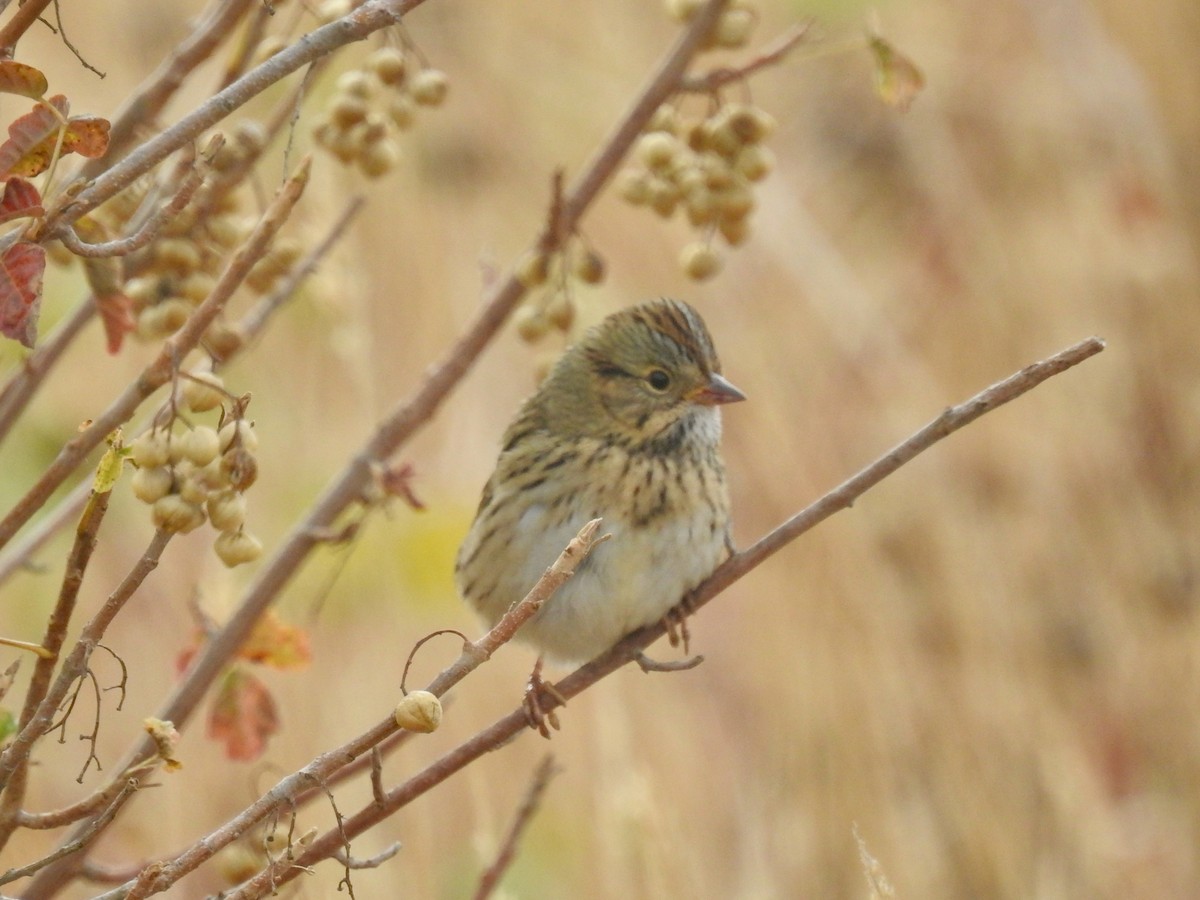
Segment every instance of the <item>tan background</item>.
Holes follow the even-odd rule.
[[[707,317],[731,377],[752,399],[727,411],[726,434],[739,544],[746,544],[949,405],[1027,363],[1095,332],[1109,340],[1108,352],[943,444],[731,589],[692,625],[705,665],[681,676],[622,672],[571,704],[551,746],[531,734],[490,756],[354,845],[363,857],[398,839],[405,849],[382,869],[355,875],[359,897],[464,897],[491,856],[540,755],[553,749],[562,768],[505,884],[509,897],[858,897],[868,895],[854,828],[902,897],[1191,897],[1200,878],[1200,626],[1197,608],[1198,297],[1200,10],[1192,0],[925,1],[876,5],[880,28],[924,68],[929,86],[906,116],[877,103],[865,53],[823,55],[814,45],[753,80],[752,99],[778,117],[778,171],[760,187],[754,237],[708,285],[686,283],[674,261],[689,232],[603,197],[584,226],[611,266],[606,285],[577,293],[588,320],[638,299],[668,293],[692,301]],[[488,267],[508,265],[541,221],[552,168],[577,171],[675,34],[657,4],[430,1],[410,17],[410,34],[452,81],[451,100],[405,140],[405,162],[394,176],[369,186],[372,204],[349,240],[255,352],[227,373],[234,389],[252,391],[263,448],[250,519],[271,549],[383,413],[406,395],[472,314]],[[407,452],[429,511],[376,519],[352,550],[322,552],[287,593],[282,610],[302,622],[323,599],[310,670],[264,676],[277,693],[286,727],[262,765],[228,764],[195,727],[180,748],[187,767],[138,801],[99,853],[109,863],[176,851],[247,803],[279,775],[374,722],[395,703],[400,665],[414,641],[435,627],[477,628],[453,594],[450,566],[507,419],[531,384],[535,354],[506,333]],[[110,765],[157,703],[190,627],[186,604],[195,595],[219,615],[252,573],[220,571],[203,530],[175,543],[110,640],[131,667],[126,711],[104,713],[100,757]],[[107,115],[183,33],[183,5],[142,1],[65,10],[69,35],[107,80],[82,72],[44,30],[21,48],[81,110]],[[93,326],[0,455],[0,492],[8,502],[81,420],[95,414],[149,355],[146,346],[109,359]],[[459,690],[442,732],[415,742],[386,767],[399,780],[514,706],[533,657],[514,646]],[[149,517],[127,494],[116,500],[85,595],[89,604],[110,590],[150,537]],[[55,592],[63,543],[41,557],[49,573],[22,576],[2,589],[2,631],[32,638]],[[852,4],[762,3],[761,42],[812,11],[831,45],[859,36],[867,11]],[[74,798],[81,725],[43,755],[34,807],[44,810]],[[322,158],[299,233],[311,241],[361,183]],[[48,280],[47,325],[78,301],[77,274]],[[413,677],[425,680],[457,651],[449,638],[426,646]],[[302,897],[333,896],[338,873],[331,865],[301,884]],[[200,896],[221,886],[214,873],[172,896]],[[328,808],[312,807],[299,827],[329,826]],[[338,794],[344,812],[365,796],[349,788]],[[203,97],[203,82],[169,116]]]

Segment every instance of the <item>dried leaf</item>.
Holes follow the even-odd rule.
[[[208,721],[208,736],[224,744],[226,756],[233,760],[251,761],[262,755],[271,736],[279,730],[279,720],[276,705],[264,683],[243,669],[235,668],[226,676],[215,698]]]
[[[122,445],[122,434],[119,427],[108,436],[107,441],[108,446],[97,466],[96,474],[93,481],[93,491],[97,494],[107,493],[111,491],[118,481],[123,470],[124,460],[130,451]]]
[[[63,94],[55,96],[36,105],[32,111],[16,119],[8,127],[9,139],[0,145],[0,178],[7,178],[15,175],[29,177],[36,175],[48,168],[57,140],[58,132],[69,111],[69,103]],[[46,104],[54,107],[62,117],[57,116]]]
[[[303,667],[311,661],[311,650],[309,636],[304,629],[284,622],[274,610],[269,610],[260,617],[249,637],[237,653],[240,658],[253,662],[269,665],[278,669],[287,669]]]
[[[3,194],[0,198],[0,223],[23,217],[40,217],[45,214],[39,191],[31,182],[19,177],[12,177],[5,184]]]
[[[118,257],[83,257],[83,269],[105,330],[107,350],[111,354],[118,353],[122,345],[124,336],[135,329],[131,300],[123,293],[124,277],[123,261]],[[108,237],[95,221],[85,217],[76,222],[76,229],[90,243],[102,242]]]
[[[0,334],[20,341],[24,346],[32,348],[36,337],[46,253],[41,246],[27,242],[20,242],[11,247],[0,256]]]
[[[46,76],[39,70],[32,66],[11,60],[0,60],[0,93],[18,94],[33,99],[37,99],[43,96],[48,88]]]
[[[875,62],[875,85],[877,94],[883,102],[898,109],[902,112],[906,112],[924,86],[925,81],[923,73],[909,58],[898,51],[886,40],[878,35],[870,36],[869,43]]]
[[[88,158],[98,158],[106,152],[109,143],[110,121],[102,117],[88,115],[73,117],[68,120],[66,132],[64,136],[62,153],[74,152]]]

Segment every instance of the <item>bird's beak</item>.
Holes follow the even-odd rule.
[[[707,384],[694,391],[689,395],[688,399],[696,403],[709,406],[713,406],[746,400],[746,395],[720,374],[713,374]]]

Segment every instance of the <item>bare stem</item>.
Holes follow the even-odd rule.
[[[485,900],[493,894],[501,879],[515,858],[518,842],[531,821],[539,805],[543,794],[550,780],[556,773],[553,756],[548,753],[536,769],[504,841],[493,862],[484,873],[474,896],[475,900]]]

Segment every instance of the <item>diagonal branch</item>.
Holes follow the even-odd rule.
[[[1018,372],[943,413],[875,461],[720,566],[689,598],[692,608],[701,607],[790,542],[840,510],[849,507],[858,497],[929,447],[988,412],[1016,398],[1050,378],[1104,350],[1105,343],[1099,338],[1089,338]],[[262,872],[227,896],[227,900],[248,900],[262,896],[268,885],[278,887],[315,864],[332,856],[344,843],[382,821],[486,753],[496,749],[526,730],[529,725],[522,705],[437,760],[308,845],[287,871]],[[618,669],[635,660],[642,651],[666,632],[665,623],[657,623],[632,633],[607,652],[553,685],[564,700],[570,699]],[[544,697],[545,710],[561,705],[556,698]]]

